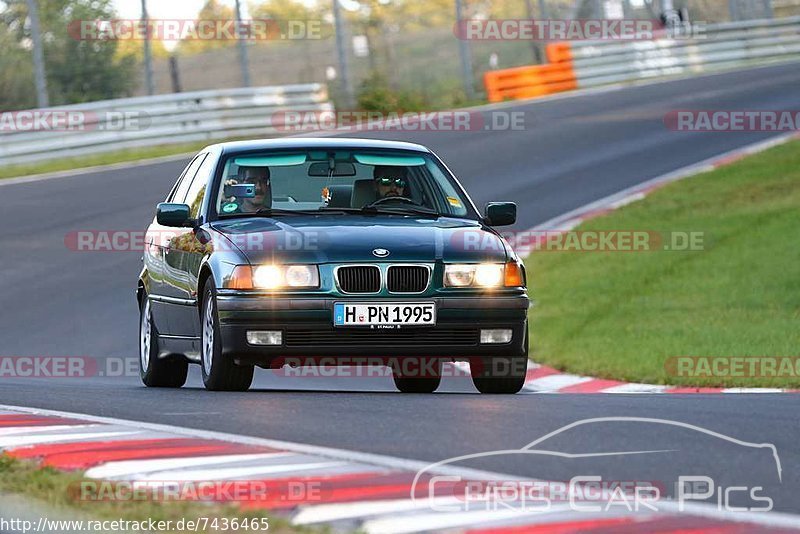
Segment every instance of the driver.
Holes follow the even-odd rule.
[[[239,178],[240,183],[254,185],[254,196],[250,198],[243,198],[239,210],[245,213],[256,212],[262,208],[267,208],[271,207],[272,201],[270,178],[270,172],[268,167],[244,167],[240,169]]]
[[[407,169],[404,167],[379,165],[374,168],[373,175],[377,196],[379,200],[384,198],[397,197],[401,197],[408,198],[408,188]]]

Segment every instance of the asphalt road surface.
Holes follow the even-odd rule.
[[[433,462],[461,454],[520,447],[562,426],[588,418],[624,416],[662,418],[696,425],[743,441],[775,444],[779,455],[782,479],[772,455],[698,432],[652,423],[594,423],[574,428],[546,442],[551,450],[578,453],[643,450],[665,451],[634,456],[572,459],[505,454],[469,466],[546,479],[567,480],[573,476],[599,474],[606,479],[661,481],[667,487],[678,475],[708,475],[720,486],[763,486],[778,510],[800,512],[799,396],[791,395],[553,395],[479,396],[468,379],[446,378],[437,396],[396,394],[390,377],[285,378],[271,371],[257,371],[253,389],[247,393],[214,393],[203,391],[198,368],[193,366],[186,388],[175,391],[144,389],[135,375],[116,376],[123,361],[135,362],[137,357],[137,309],[133,292],[140,264],[138,252],[76,252],[65,246],[65,235],[78,230],[143,230],[186,162],[176,161],[35,182],[0,186],[0,237],[2,289],[0,293],[0,354],[7,356],[87,356],[97,360],[99,375],[84,379],[0,378],[0,404],[21,405],[170,424],[342,448]],[[408,140],[428,145],[447,162],[479,205],[491,200],[514,200],[520,205],[517,229],[523,229],[650,178],[774,135],[767,133],[678,133],[665,128],[663,114],[675,109],[800,110],[800,63],[663,83],[503,108],[526,114],[523,131],[418,132],[369,132],[359,136]]]

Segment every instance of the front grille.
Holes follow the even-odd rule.
[[[376,293],[380,291],[381,281],[381,274],[378,266],[346,266],[340,267],[337,271],[337,275],[339,286],[343,292],[350,293]]]
[[[290,347],[402,347],[445,346],[462,347],[478,345],[478,329],[472,328],[437,328],[428,329],[381,330],[363,329],[346,330],[338,329],[314,330],[310,329],[296,330],[285,330],[284,335],[285,346]]]
[[[395,293],[419,293],[424,291],[428,284],[429,270],[423,266],[392,266],[388,268],[387,283],[389,291]]]

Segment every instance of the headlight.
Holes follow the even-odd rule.
[[[253,272],[253,283],[254,287],[266,289],[274,289],[284,285],[284,274],[281,268],[273,265],[263,265],[255,268]]]
[[[509,287],[516,287],[525,286],[520,266],[513,262],[506,264],[494,263],[472,264],[453,264],[445,265],[444,276],[444,287],[477,287],[492,288],[504,286]]]
[[[444,285],[450,287],[497,287],[503,284],[503,264],[496,264],[486,263],[484,264],[453,264],[445,266],[444,281]]]
[[[454,264],[454,265],[445,265],[444,282],[445,286],[456,287],[468,287],[472,285],[475,275],[475,265],[462,265]]]
[[[299,288],[319,288],[319,273],[317,265],[293,265],[285,266],[268,264],[254,267],[240,265],[235,268],[231,277],[224,287],[239,289],[276,289]]]
[[[475,276],[475,284],[482,287],[496,287],[502,285],[503,279],[503,264],[481,264],[476,267]]]

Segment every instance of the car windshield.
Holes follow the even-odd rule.
[[[243,214],[282,214],[301,213],[309,211],[371,212],[462,217],[468,215],[468,202],[461,191],[430,154],[395,150],[338,150],[311,150],[275,151],[231,155],[224,162],[223,177],[216,195],[216,211],[220,217],[230,217]]]

